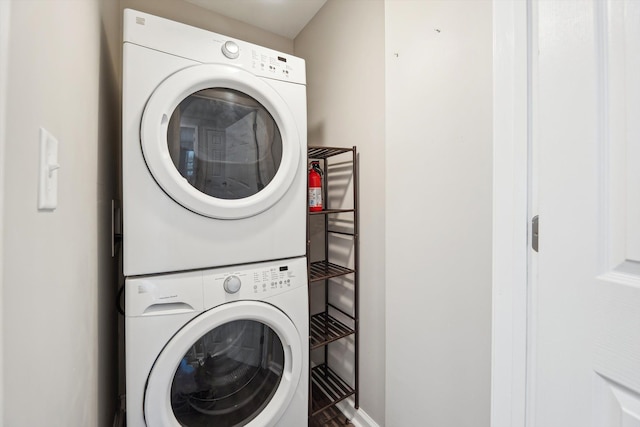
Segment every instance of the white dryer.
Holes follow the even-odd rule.
[[[247,265],[237,269],[216,269],[127,279],[125,284],[126,294],[126,402],[128,427],[202,427],[206,426],[299,427],[307,425],[308,403],[308,315],[306,258]]]
[[[123,80],[123,142],[122,155],[124,274],[128,276],[188,270],[302,256],[306,249],[306,96],[304,60],[238,40],[147,14],[128,9],[124,13]]]

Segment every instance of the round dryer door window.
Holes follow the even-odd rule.
[[[279,168],[282,158],[282,139],[279,128],[273,117],[263,105],[253,98],[236,90],[218,88],[201,90],[189,96],[178,105],[169,121],[167,137],[169,153],[176,169],[188,183],[202,193],[217,199],[237,200],[253,196],[263,190],[274,178]]]
[[[142,118],[141,141],[144,157],[155,180],[169,196],[186,208],[204,216],[223,219],[239,219],[259,214],[278,202],[290,187],[300,166],[300,137],[291,112],[279,93],[265,81],[242,69],[222,64],[205,64],[190,67],[177,72],[161,83],[150,98]]]
[[[287,316],[272,306],[257,302],[239,302],[225,305],[207,312],[191,321],[176,334],[159,356],[150,374],[145,397],[145,417],[149,425],[184,426],[190,427],[275,426],[290,402],[301,375],[301,344],[297,331]]]

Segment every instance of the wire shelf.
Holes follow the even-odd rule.
[[[317,211],[311,211],[310,210],[309,215],[322,215],[340,213],[351,213],[356,211],[353,209],[325,209],[327,210]]]
[[[312,368],[311,374],[312,386],[312,412],[311,416],[313,417],[354,394],[355,390],[337,375],[334,371],[324,364]]]
[[[345,148],[347,147],[330,147],[312,146],[308,146],[308,158],[316,160],[325,159],[329,157],[345,153],[354,151],[355,147]]]
[[[347,326],[327,313],[323,312],[310,317],[310,349],[313,350],[332,342],[348,336],[354,334],[355,330]]]
[[[348,268],[326,261],[317,261],[310,264],[309,278],[310,282],[312,282],[340,276],[352,273],[355,271],[352,269]]]

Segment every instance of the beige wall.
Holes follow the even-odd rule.
[[[110,201],[115,192],[113,169],[115,164],[114,147],[118,140],[118,84],[113,52],[119,35],[118,4],[109,0],[99,1],[12,1],[9,52],[5,161],[3,264],[4,409],[3,426],[85,427],[110,425],[115,403],[114,361],[113,357],[115,313],[112,300],[115,294],[114,265],[110,256]],[[59,138],[59,207],[53,212],[39,212],[36,208],[38,181],[38,132],[41,125]]]
[[[286,38],[202,8],[193,4],[180,0],[120,0],[122,8],[130,8],[190,25],[270,48],[287,53],[293,53],[293,40]]]
[[[384,288],[385,260],[384,237],[385,201],[384,188],[385,173],[384,166],[384,2],[376,0],[329,0],[295,40],[294,54],[307,60],[308,118],[309,145],[357,146],[359,154],[360,230],[360,407],[381,426],[384,420],[384,403],[385,399],[384,366],[385,343],[384,328]],[[347,365],[340,368],[348,373],[352,359],[349,346],[342,350],[347,355],[334,355],[334,362],[341,361]]]
[[[491,306],[492,143],[492,10],[490,0],[465,1],[445,0],[421,1],[388,1],[386,5],[386,249],[387,253],[386,324],[387,339],[386,368],[387,399],[386,406],[387,427],[424,426],[453,427],[488,427],[490,410]]]

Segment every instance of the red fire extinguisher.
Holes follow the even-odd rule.
[[[308,189],[309,211],[314,212],[320,211],[323,209],[322,196],[322,175],[323,173],[319,165],[319,161],[312,161],[309,169],[308,178]]]

